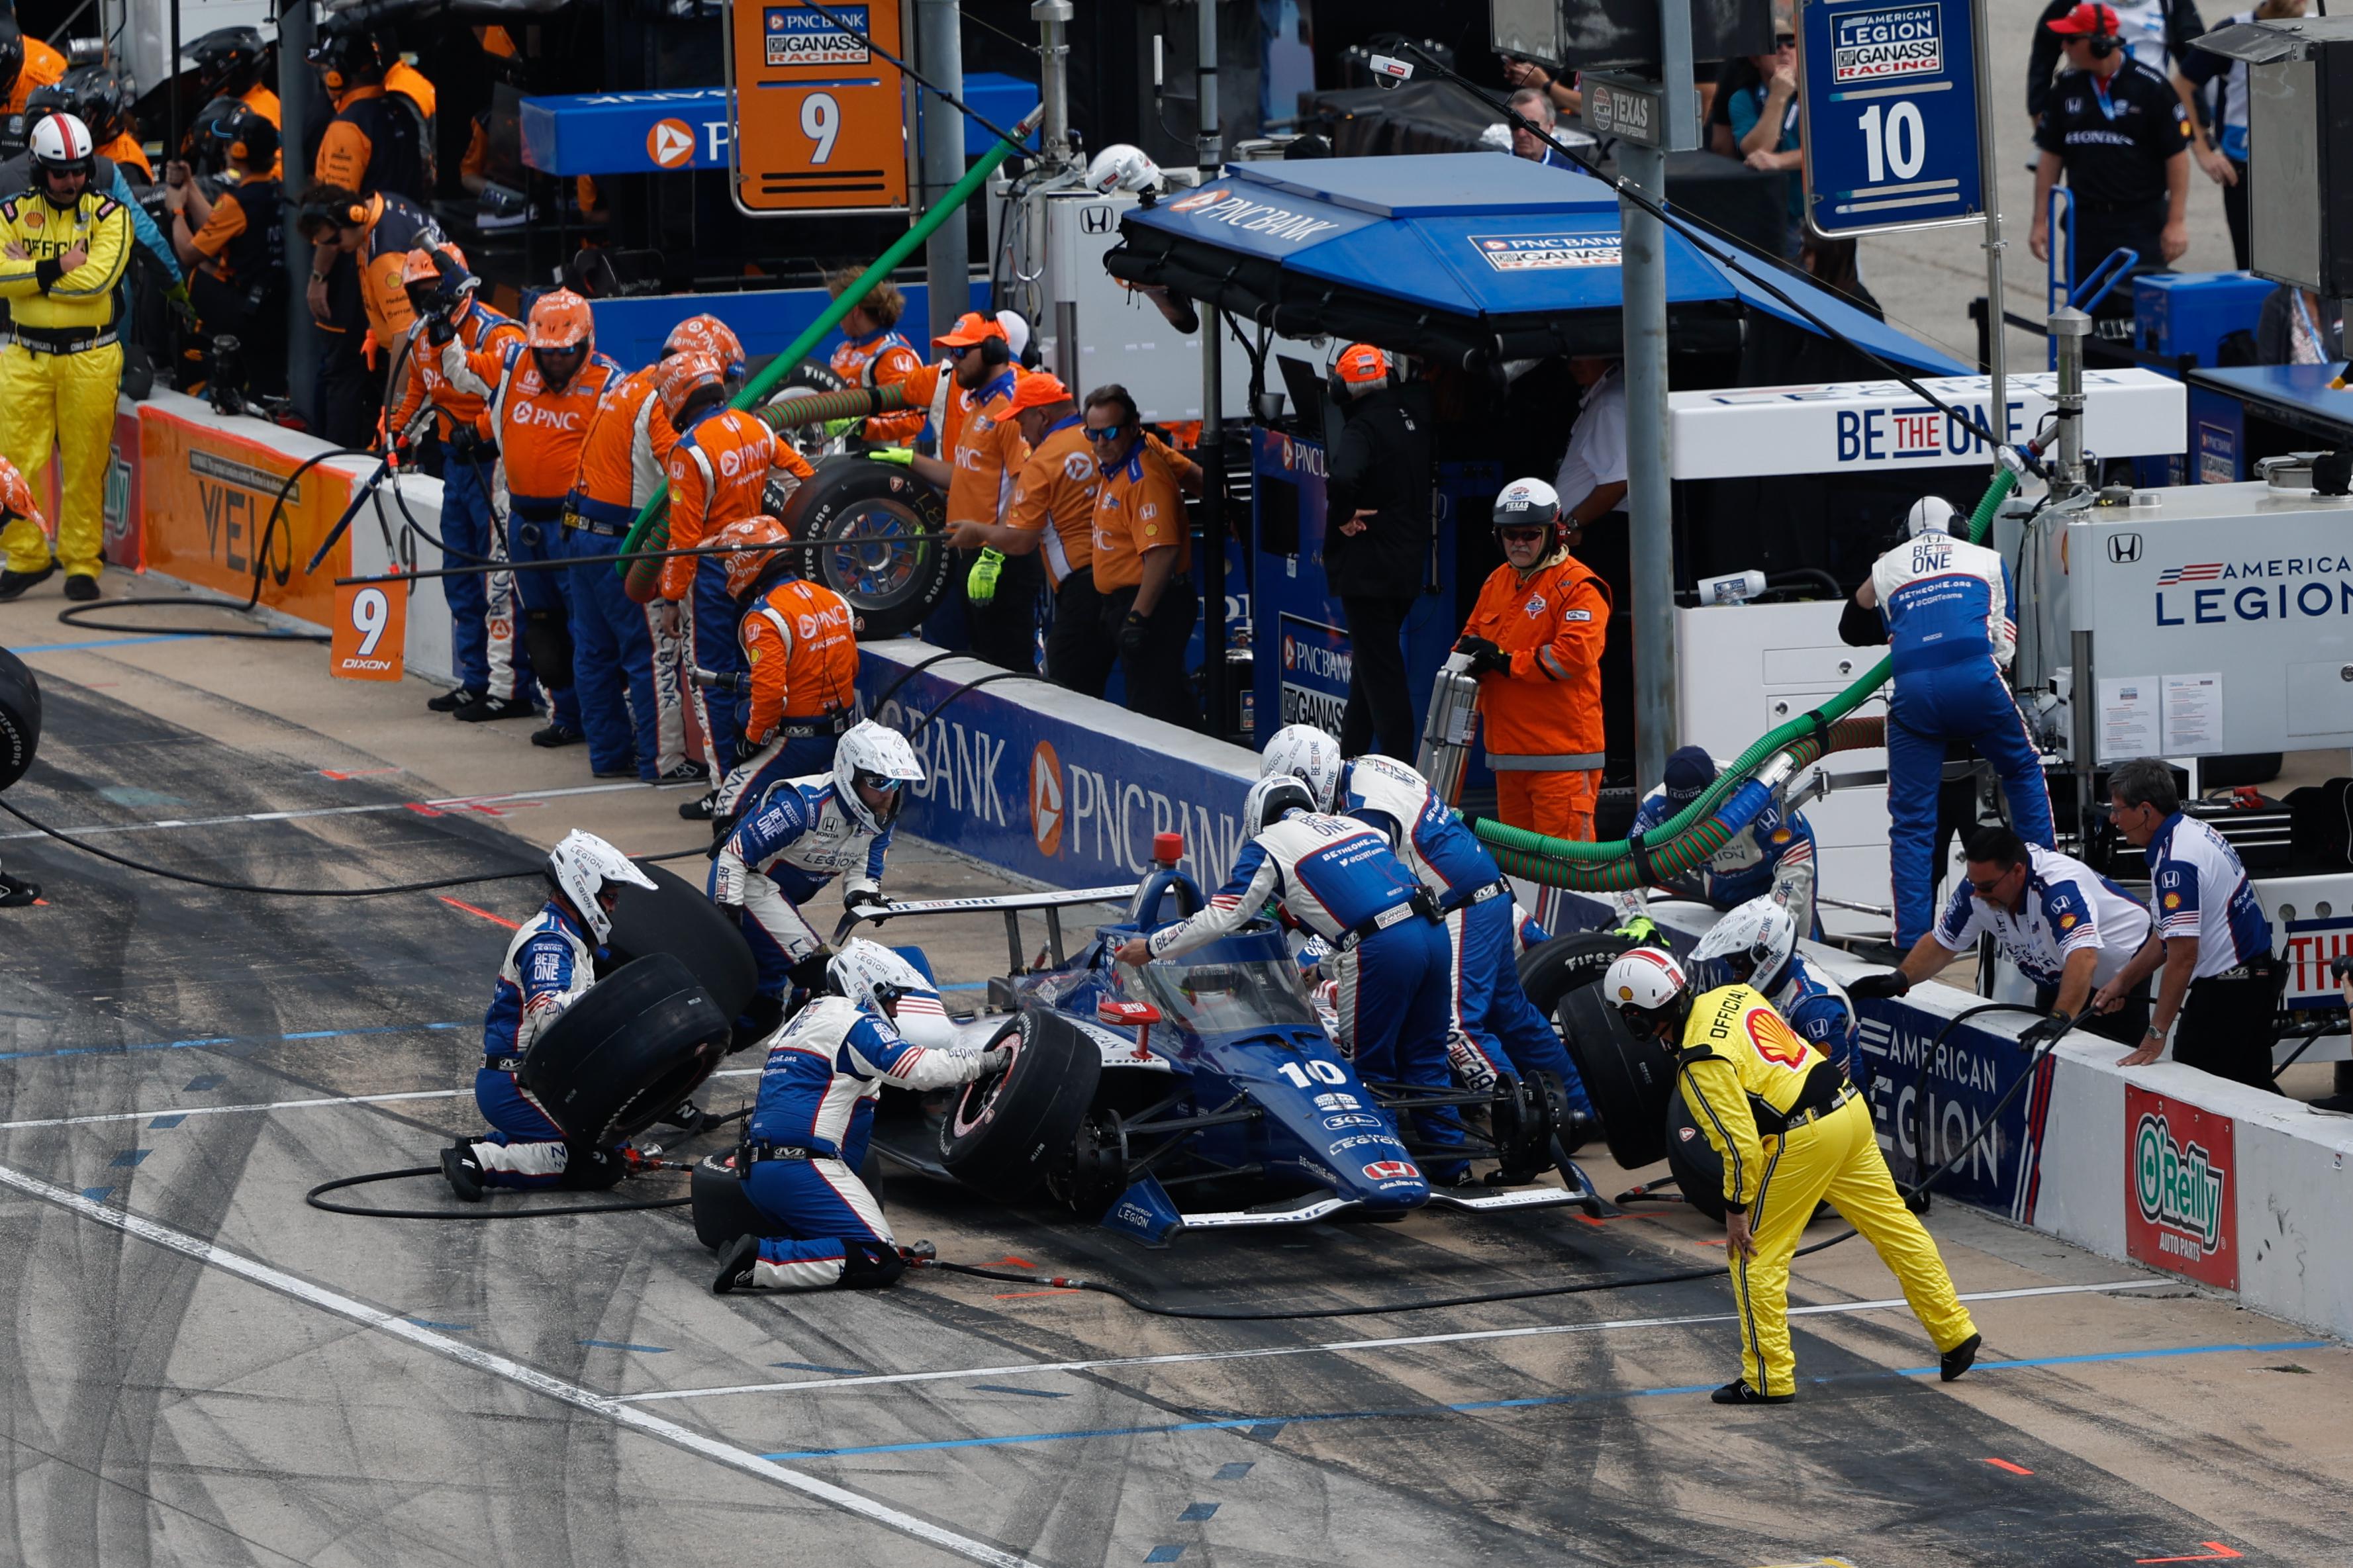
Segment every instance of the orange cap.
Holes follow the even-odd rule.
[[[570,289],[559,289],[542,296],[530,310],[527,344],[533,349],[565,350],[593,342],[595,325],[592,309],[586,300]]]
[[[1341,381],[1351,385],[1359,385],[1386,381],[1391,374],[1391,363],[1384,352],[1368,343],[1358,342],[1350,345],[1340,354],[1333,369]]]
[[[993,317],[977,311],[966,313],[958,318],[950,332],[934,339],[936,344],[960,349],[969,348],[988,338],[1007,339],[1006,328]]]
[[[1069,389],[1058,377],[1050,373],[1034,372],[1019,378],[1008,400],[1010,410],[1017,413],[1029,408],[1047,406],[1072,400]]]

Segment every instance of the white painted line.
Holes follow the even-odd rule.
[[[1001,1365],[663,1391],[614,1396],[617,1404],[632,1404],[764,1393],[801,1392],[992,1376],[1205,1363],[1325,1353],[1349,1353],[1488,1341],[1633,1329],[1698,1325],[1736,1321],[1734,1313],[1668,1316],[1316,1343],[1305,1345]],[[2094,1284],[2052,1286],[1961,1294],[1963,1301],[1984,1301],[2154,1288],[2177,1281],[2146,1278]],[[1788,1308],[1788,1316],[1841,1315],[1906,1307],[1903,1298]]]
[[[740,1447],[627,1405],[617,1400],[480,1347],[463,1343],[403,1318],[143,1216],[111,1207],[9,1167],[0,1165],[0,1183],[103,1225],[448,1359],[820,1501],[993,1568],[1034,1568],[1030,1562],[857,1492],[794,1470]]]
[[[533,804],[554,799],[607,793],[681,787],[640,781],[628,781],[499,795],[411,801],[381,802],[351,805],[234,815],[195,819],[168,819],[124,824],[79,826],[58,830],[82,837],[148,831],[415,810],[440,814],[453,814],[507,805]],[[40,838],[47,836],[35,829],[0,833],[0,841]]]

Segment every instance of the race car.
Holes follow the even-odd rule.
[[[913,915],[991,912],[1047,911],[1056,956],[1050,967],[990,981],[988,1010],[961,1028],[969,1046],[1010,1045],[1008,1070],[929,1107],[913,1095],[887,1091],[876,1117],[872,1146],[893,1165],[1010,1200],[1042,1188],[1077,1213],[1153,1246],[1183,1230],[1299,1225],[1336,1216],[1392,1218],[1432,1204],[1477,1212],[1574,1204],[1605,1212],[1582,1172],[1556,1152],[1560,1086],[1540,1074],[1484,1092],[1365,1082],[1320,1020],[1281,930],[1264,919],[1179,960],[1125,967],[1112,959],[1120,942],[1194,912],[1204,900],[1193,879],[1166,862],[1137,886],[868,907],[846,916],[837,940],[861,922]],[[1468,1119],[1472,1139],[1460,1153],[1500,1163],[1482,1187],[1432,1187],[1418,1160],[1433,1150],[1413,1131],[1407,1112],[1442,1107]],[[1061,958],[1060,910],[1124,899],[1128,918],[1100,928],[1078,953]],[[1557,1164],[1565,1185],[1527,1184]],[[1198,1194],[1203,1206],[1185,1209],[1171,1194]],[[898,950],[929,973],[919,950]]]

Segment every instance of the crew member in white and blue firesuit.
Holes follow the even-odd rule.
[[[1439,901],[1449,949],[1451,1023],[1449,1055],[1457,1076],[1471,1089],[1489,1089],[1500,1073],[1552,1072],[1562,1081],[1571,1111],[1589,1118],[1592,1106],[1556,1029],[1528,1001],[1518,981],[1514,947],[1514,907],[1508,881],[1475,835],[1438,799],[1419,773],[1394,758],[1373,753],[1343,762],[1340,745],[1328,733],[1311,725],[1294,723],[1271,736],[1262,755],[1261,777],[1292,776],[1304,784],[1316,811],[1332,811],[1366,822],[1385,833],[1394,852]],[[1575,1137],[1563,1137],[1564,1148],[1575,1148]]]
[[[1697,989],[1704,991],[1725,984],[1744,984],[1764,994],[1790,1027],[1841,1067],[1867,1096],[1873,1076],[1858,1044],[1858,1021],[1847,991],[1826,972],[1812,965],[1797,950],[1799,929],[1794,914],[1770,893],[1748,900],[1725,914],[1697,942],[1690,958]]]
[[[714,903],[736,912],[758,966],[757,993],[738,1025],[739,1041],[764,1037],[782,1022],[785,1000],[793,984],[814,988],[822,979],[826,943],[800,909],[838,876],[845,877],[843,904],[849,910],[885,901],[878,887],[904,787],[925,776],[906,737],[868,720],[852,727],[839,742],[830,773],[782,781],[753,805],[717,849],[706,889]]]
[[[1789,910],[1804,934],[1819,934],[1813,896],[1818,868],[1814,834],[1800,812],[1783,813],[1770,805],[1744,832],[1737,834],[1694,874],[1665,883],[1673,890],[1695,897],[1719,910],[1728,910],[1769,894]],[[1643,835],[1672,820],[1702,795],[1717,776],[1718,767],[1704,747],[1685,746],[1672,752],[1665,763],[1662,784],[1643,798],[1633,819],[1634,833]]]
[[[740,1237],[723,1250],[712,1289],[721,1295],[739,1289],[881,1289],[898,1280],[907,1266],[879,1205],[857,1173],[867,1152],[875,1102],[885,1084],[923,1092],[961,1085],[1005,1069],[1014,1053],[1009,1046],[961,1053],[946,1043],[922,1044],[901,1034],[893,1020],[913,969],[877,943],[854,938],[827,965],[827,981],[836,994],[812,998],[769,1043],[755,1104],[735,1161],[749,1200],[772,1227],[766,1235]]]
[[[1338,1041],[1366,1081],[1450,1088],[1447,1053],[1451,1017],[1451,968],[1438,900],[1390,849],[1384,832],[1355,818],[1317,813],[1306,785],[1287,774],[1260,779],[1246,795],[1242,820],[1248,832],[1226,882],[1197,914],[1123,943],[1117,958],[1133,965],[1181,955],[1242,929],[1272,901],[1286,921],[1331,944],[1337,988]],[[1462,1142],[1462,1127],[1451,1111],[1413,1111],[1416,1127],[1429,1142],[1444,1146]],[[1423,1173],[1437,1185],[1468,1180],[1468,1162],[1450,1159]]]
[[[575,829],[552,850],[545,872],[555,889],[540,912],[518,929],[507,948],[483,1025],[484,1060],[476,1076],[476,1100],[491,1130],[479,1137],[461,1139],[439,1157],[444,1176],[455,1194],[463,1201],[480,1201],[488,1188],[608,1187],[628,1173],[617,1151],[576,1148],[518,1079],[522,1061],[533,1043],[596,983],[595,958],[611,934],[610,913],[624,885],[653,889],[655,883],[609,842]]]
[[[2011,826],[2029,843],[2053,847],[2051,804],[2038,752],[2004,676],[2015,649],[2014,593],[2006,563],[1998,552],[1955,537],[1956,509],[1933,495],[1916,501],[1905,519],[1909,538],[1881,556],[1841,620],[1841,638],[1857,647],[1888,641],[1894,677],[1887,723],[1891,868],[1895,911],[1894,947],[1906,953],[1930,931],[1936,913],[1937,805],[1947,741],[1964,740],[1994,766],[2001,780]]]

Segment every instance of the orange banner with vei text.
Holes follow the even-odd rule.
[[[350,542],[340,542],[314,574],[301,569],[348,505],[353,480],[324,463],[305,471],[289,494],[274,531],[269,522],[280,489],[301,459],[258,440],[166,411],[151,403],[141,411],[141,503],[147,566],[242,601],[253,591],[257,569],[261,574],[261,605],[322,626],[340,626],[334,577],[350,573]]]

